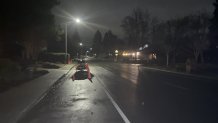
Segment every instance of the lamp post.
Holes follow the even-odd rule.
[[[89,51],[86,51],[86,57],[88,57],[88,55]]]
[[[67,41],[68,43],[67,39],[68,31],[67,26],[68,28],[68,23],[65,23],[65,62],[68,63],[68,54],[67,56],[68,52],[67,47],[68,44]],[[79,23],[81,23],[81,20],[78,18],[76,18],[75,20],[74,18],[74,22]]]
[[[118,50],[115,50],[115,55],[116,57],[115,62],[117,62]]]
[[[82,49],[83,43],[81,42],[79,43],[80,47],[80,57],[79,55],[80,59],[82,55]]]

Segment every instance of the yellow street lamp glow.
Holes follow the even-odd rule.
[[[123,56],[127,56],[128,54],[127,53],[123,53]]]
[[[136,55],[139,56],[140,54],[140,52],[137,52]]]

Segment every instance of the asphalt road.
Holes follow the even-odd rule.
[[[47,96],[43,99],[20,120],[19,123],[88,123],[120,123],[124,122],[141,123],[218,123],[218,81],[216,80],[194,77],[144,68],[136,64],[126,64],[103,62],[92,62],[90,65],[90,69],[93,75],[94,75],[92,84],[89,80],[78,80],[72,81],[69,76],[57,85],[49,92]],[[72,71],[72,74],[76,71]]]

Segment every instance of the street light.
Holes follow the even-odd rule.
[[[90,51],[86,51],[86,58],[87,56],[89,52]]]
[[[82,49],[83,43],[81,42],[79,43],[80,49],[80,54],[81,55],[77,56],[81,58],[82,54]]]
[[[67,49],[67,32],[68,34],[67,28],[69,23],[65,23],[65,58],[66,64],[68,59],[67,54],[68,50]],[[77,23],[81,23],[81,20],[78,18],[77,18],[73,20]]]
[[[115,50],[115,54],[118,54],[118,50]]]
[[[115,54],[116,58],[115,61],[117,61],[118,51],[119,50],[115,50]]]
[[[76,20],[77,23],[80,23],[81,21],[78,17]]]

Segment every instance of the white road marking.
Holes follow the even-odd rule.
[[[116,109],[124,121],[126,123],[130,123],[130,122],[126,116],[123,112],[115,101],[112,97],[109,92],[106,88],[104,84],[100,81],[98,77],[95,78],[98,80],[98,81],[102,86],[106,94],[112,103],[113,105]]]

